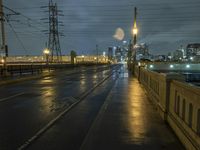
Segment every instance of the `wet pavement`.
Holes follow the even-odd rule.
[[[0,150],[12,150],[22,147],[25,143],[25,149],[36,150],[99,150],[108,150],[113,149],[117,150],[150,149],[154,150],[165,149],[173,149],[180,150],[184,149],[179,141],[170,128],[161,119],[152,103],[148,99],[144,90],[135,78],[129,76],[125,66],[106,66],[100,67],[81,68],[79,72],[68,74],[63,71],[54,76],[45,77],[40,79],[28,81],[12,85],[9,85],[0,87],[0,117],[1,121],[0,126]],[[107,77],[110,77],[97,87],[85,98],[73,107],[53,124],[46,129],[42,134],[36,135],[41,130],[61,113],[66,110],[85,93]],[[36,140],[28,141],[28,140],[37,135]],[[26,144],[27,140],[29,144]]]
[[[167,124],[164,123],[153,105],[148,99],[143,88],[134,77],[130,77],[125,68],[121,68],[121,73],[113,75],[110,79],[99,87],[90,95],[76,106],[68,113],[64,116],[54,125],[38,139],[32,143],[28,149],[33,150],[39,149],[52,150],[56,149],[63,150],[67,149],[74,150],[126,150],[150,150],[148,149],[157,150],[163,149],[170,150],[174,149],[177,150],[185,149]]]
[[[79,72],[68,74],[68,72],[62,71],[58,71],[57,75],[53,76],[45,77],[38,79],[27,81],[15,84],[11,84],[0,87],[0,121],[1,119],[0,128],[0,150],[12,150],[16,149],[33,136],[41,129],[59,114],[68,107],[72,104],[87,91],[93,87],[99,82],[110,74],[114,71],[116,66],[104,66],[98,67],[94,66],[89,68],[85,67],[80,68]]]
[[[171,150],[180,150],[185,149],[172,131],[167,124],[166,125],[158,114],[154,106],[148,99],[145,91],[139,83],[138,80],[132,77],[128,77],[128,73],[121,73],[121,76],[108,96],[96,119],[86,137],[80,149],[83,150],[108,150],[112,149],[117,150],[158,150],[162,149]]]

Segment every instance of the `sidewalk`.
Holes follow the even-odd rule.
[[[162,149],[169,150],[179,150],[184,149],[180,142],[169,127],[163,121],[156,111],[156,110],[152,103],[148,99],[145,91],[136,79],[132,77],[128,77],[128,73],[123,73],[121,77],[116,84],[112,90],[92,126],[89,131],[89,132],[82,145],[80,150],[145,150],[158,150]]]

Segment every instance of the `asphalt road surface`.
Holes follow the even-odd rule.
[[[170,128],[166,125],[157,112],[153,104],[149,101],[144,89],[139,82],[128,73],[125,66],[121,65],[110,65],[112,66],[84,67],[69,71],[58,71],[56,75],[10,85],[2,86],[0,90],[0,150],[21,150],[25,149],[32,150],[119,150],[159,150],[161,149],[170,150],[174,149],[179,150],[184,150],[184,148]]]
[[[71,145],[70,150],[75,149],[81,144],[83,138],[89,127],[99,110],[105,98],[109,92],[117,78],[120,65],[111,65],[113,66],[86,67],[82,67],[76,72],[69,74],[64,71],[59,72],[54,76],[45,77],[40,79],[7,85],[0,87],[0,150],[10,150],[28,148],[36,141],[32,139],[36,136],[41,137],[40,132],[46,128],[47,130],[51,130],[51,123],[54,124],[55,119],[62,113],[71,107],[75,103],[83,99],[88,95],[91,96],[91,92],[95,98],[94,102],[91,98],[89,101],[85,101],[86,109],[88,109],[84,117],[79,120],[73,120],[74,115],[78,115],[75,113],[70,115],[71,121],[76,125],[85,124],[80,129],[78,125],[76,130],[83,130],[79,133],[79,138],[75,142],[71,136],[67,137],[70,145]],[[75,132],[69,130],[69,134],[76,136]],[[94,105],[88,105],[88,103],[94,103]],[[94,87],[99,90],[93,89]],[[72,113],[70,111],[66,113]],[[54,137],[49,137],[50,139]]]

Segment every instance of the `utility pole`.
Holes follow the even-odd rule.
[[[98,47],[98,43],[96,46],[97,58],[97,65],[99,61],[99,56]]]
[[[1,53],[3,54],[4,58],[8,56],[8,49],[6,43],[5,37],[5,33],[4,20],[5,22],[3,7],[3,0],[0,0],[0,20],[1,24],[0,22],[1,26]]]

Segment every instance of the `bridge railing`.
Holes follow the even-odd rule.
[[[193,146],[187,148],[190,149],[193,147],[200,148],[200,88],[187,83],[176,81],[175,80],[171,82],[170,87],[169,111],[169,114],[168,121],[173,128],[174,128],[177,135],[183,139],[186,143],[185,145],[189,145],[192,144]],[[188,141],[189,138],[190,144],[186,141]]]
[[[200,88],[189,84],[184,81],[184,77],[179,74],[175,73],[169,73],[167,74],[155,72],[144,68],[145,67],[140,67],[136,66],[134,70],[137,77],[141,84],[143,84],[146,89],[149,98],[153,101],[156,106],[159,113],[164,120],[169,123],[172,128],[180,139],[187,149],[196,149],[200,148]]]

